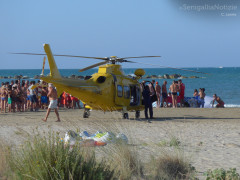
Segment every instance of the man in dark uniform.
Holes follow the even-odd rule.
[[[148,119],[148,110],[149,108],[150,119],[153,119],[153,112],[152,103],[151,99],[150,94],[149,86],[145,85],[143,90],[142,95],[144,99],[143,99],[145,107],[145,118]]]

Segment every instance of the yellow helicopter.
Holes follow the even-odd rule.
[[[12,53],[15,54],[38,55],[47,55],[48,60],[50,69],[50,73],[47,77],[43,75],[45,61],[44,61],[41,79],[42,80],[48,83],[53,83],[57,90],[59,97],[64,91],[79,99],[85,104],[85,109],[83,115],[84,118],[88,118],[90,115],[90,110],[117,111],[123,111],[123,119],[128,119],[128,111],[135,111],[135,117],[138,118],[140,117],[140,111],[144,109],[144,106],[142,102],[142,87],[139,81],[145,73],[144,69],[137,69],[135,72],[135,77],[131,77],[124,75],[122,70],[121,65],[115,63],[124,63],[122,62],[136,63],[135,61],[131,61],[126,59],[139,58],[144,58],[161,57],[159,56],[149,56],[129,57],[121,58],[114,56],[101,58],[99,57],[73,56],[71,55],[60,55],[52,54],[49,44],[44,44],[44,49],[46,54],[26,53]],[[80,72],[99,66],[98,72],[92,75],[91,78],[85,80],[75,79],[71,79],[62,77],[58,69],[55,61],[54,56],[74,57],[96,59],[104,61],[82,69],[81,68]],[[194,72],[201,73],[196,71],[170,67],[160,66],[162,67],[181,70],[190,71]]]
[[[138,80],[146,73],[143,69],[137,69],[134,73],[136,77],[131,77],[124,75],[121,67],[122,66],[116,63],[121,63],[126,62],[135,63],[134,61],[130,61],[125,59],[136,58],[140,58],[161,57],[159,56],[147,56],[131,57],[121,58],[114,56],[102,58],[94,57],[79,56],[63,55],[53,55],[50,48],[49,44],[44,44],[44,49],[49,63],[50,73],[47,77],[42,75],[40,79],[48,83],[53,83],[57,90],[59,97],[64,91],[79,99],[85,104],[86,104],[83,116],[85,118],[89,117],[90,113],[90,109],[96,110],[111,111],[123,111],[123,118],[128,119],[128,111],[136,111],[136,118],[140,118],[140,111],[144,109],[144,105],[142,104],[142,100],[141,85]],[[92,75],[89,79],[85,80],[75,79],[71,79],[62,77],[58,69],[55,61],[54,56],[76,57],[98,59],[104,61],[82,69],[81,68],[80,72],[99,66],[98,72]],[[13,53],[16,54],[39,55],[45,55],[45,54],[23,53]]]

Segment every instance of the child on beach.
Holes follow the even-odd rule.
[[[12,107],[11,109],[12,103],[12,86],[10,85],[9,84],[7,92],[8,96],[8,112],[12,112]]]

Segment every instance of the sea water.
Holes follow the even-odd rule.
[[[148,68],[144,69],[147,75],[158,75],[156,76],[167,74],[171,75],[172,74],[180,74],[187,77],[196,76],[201,77],[196,79],[184,79],[182,80],[186,87],[185,96],[189,97],[193,96],[194,89],[205,88],[206,95],[212,97],[213,94],[217,94],[225,103],[225,107],[240,107],[240,67],[230,67],[226,68],[187,68],[186,69],[203,72],[209,74],[202,74],[172,69],[160,68]],[[20,75],[27,76],[31,78],[41,73],[41,69],[33,69],[35,70],[27,69],[16,69],[12,70],[0,70],[0,76],[11,76]],[[81,75],[83,76],[90,75],[97,72],[97,69],[91,69],[87,71],[80,73],[78,69],[60,69],[61,75],[66,76],[75,75],[79,76]],[[122,69],[126,75],[134,74],[135,69],[131,68],[127,69]],[[167,83],[168,89],[171,83],[172,83],[173,79],[166,79]],[[165,79],[155,79],[161,86]],[[0,79],[0,82],[10,81],[12,79]],[[45,70],[45,74],[49,74],[49,70]],[[144,80],[152,80],[150,79],[141,79]]]

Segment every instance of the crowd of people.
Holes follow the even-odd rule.
[[[143,89],[149,86],[149,89],[151,98],[153,98],[156,94],[156,98],[157,108],[164,107],[170,107],[177,108],[179,103],[180,107],[184,106],[185,87],[184,82],[183,84],[181,79],[177,81],[173,81],[169,88],[169,92],[168,93],[167,86],[167,81],[164,81],[161,87],[158,82],[155,82],[155,80],[152,80],[146,87],[146,83],[144,80],[142,83]]]
[[[145,106],[145,118],[149,119],[148,118],[148,112],[149,110],[150,119],[153,119],[152,103],[156,101],[156,106],[157,108],[164,107],[170,107],[174,108],[181,107],[188,107],[190,106],[188,101],[186,97],[185,96],[185,85],[180,78],[178,81],[173,81],[169,88],[169,92],[168,93],[167,86],[167,81],[163,81],[162,87],[157,81],[156,83],[154,79],[150,82],[147,82],[143,81],[142,84],[142,89],[143,103]],[[204,108],[205,100],[204,100],[206,95],[205,92],[205,88],[199,88],[199,92],[197,89],[194,90],[193,97],[190,97],[191,100],[194,100],[196,106],[193,107],[195,107]],[[214,94],[213,97],[212,103],[212,107],[214,107],[214,103],[217,102],[216,108],[222,108],[224,107],[224,103],[221,98]]]
[[[39,81],[36,83],[35,81],[21,80],[23,81],[17,80],[13,81],[13,80],[10,82],[3,82],[1,83],[0,92],[0,96],[1,112],[18,112],[33,111],[37,111],[41,108],[43,109],[47,109],[50,103],[48,95],[49,91],[48,87],[49,85],[47,83]],[[70,95],[70,94],[64,92],[58,99],[57,103],[59,107],[71,108],[75,109],[76,108],[81,108],[80,106],[79,99]]]
[[[38,81],[37,83],[34,81],[29,82],[28,80],[17,80],[13,81],[9,82],[1,82],[0,93],[1,112],[11,112],[38,111],[39,108],[46,109],[51,105],[51,101],[48,100],[49,91],[47,83]],[[185,86],[181,79],[177,81],[173,81],[168,90],[167,85],[167,81],[163,82],[162,86],[157,82],[153,81],[149,83],[142,81],[142,90],[143,102],[145,105],[145,117],[148,118],[148,112],[149,110],[150,120],[153,116],[152,103],[156,101],[156,108],[165,107],[170,107],[175,108],[180,107],[184,107],[188,106],[185,97]],[[65,92],[57,99],[57,106],[67,108],[81,108],[79,99],[76,98]],[[204,108],[204,99],[206,95],[205,92],[205,88],[200,88],[199,91],[195,89],[193,94],[193,98],[195,98],[197,103],[197,107]],[[212,107],[216,101],[217,103],[216,107],[219,108],[224,107],[224,103],[221,98],[214,94],[213,96]]]

